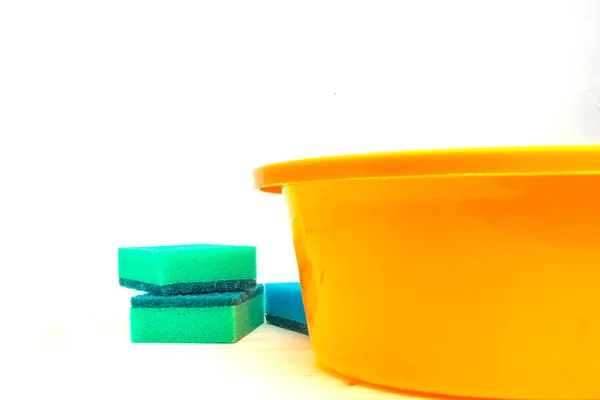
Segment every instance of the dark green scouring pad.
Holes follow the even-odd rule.
[[[120,248],[118,254],[119,282],[121,286],[158,295],[177,295],[219,292],[235,292],[247,290],[256,286],[256,248],[252,246],[218,245],[211,244]]]
[[[309,334],[307,325],[293,320],[272,315],[266,313],[265,317],[266,319],[266,323],[288,330],[307,335]]]
[[[135,343],[235,343],[261,325],[264,321],[264,285],[257,285],[252,289],[242,292],[214,293],[198,295],[188,295],[160,296],[149,294],[132,297],[131,302],[130,318],[131,326],[131,341]]]

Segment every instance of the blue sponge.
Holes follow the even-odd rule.
[[[265,283],[265,311],[267,323],[304,334],[308,334],[308,330],[301,289],[299,282],[287,282],[283,283]]]

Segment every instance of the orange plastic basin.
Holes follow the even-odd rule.
[[[519,148],[407,152],[321,158],[274,164],[255,170],[255,187],[270,193],[283,193],[288,207],[310,337],[317,359],[336,372],[361,381],[403,390],[456,396],[515,399],[600,399],[600,146]]]

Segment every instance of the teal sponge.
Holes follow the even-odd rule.
[[[264,321],[264,285],[257,285],[252,289],[242,292],[216,293],[197,295],[158,296],[149,294],[132,297],[131,302],[130,318],[131,324],[131,341],[135,343],[235,343],[261,325]]]
[[[256,286],[256,248],[252,246],[244,246],[205,244],[190,245],[120,248],[118,254],[119,282],[121,286],[158,295],[176,295],[218,292],[235,292],[247,290]]]
[[[299,282],[283,282],[281,283],[269,283],[265,284],[265,315],[267,323],[300,333],[308,335],[308,329],[302,296],[301,286]]]

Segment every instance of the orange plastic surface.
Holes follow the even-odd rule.
[[[571,162],[558,156],[564,163],[551,174],[535,173],[533,166],[544,164],[543,160],[522,161],[510,157],[512,165],[530,165],[529,174],[519,174],[514,167],[515,174],[430,174],[420,177],[351,178],[310,180],[299,170],[291,175],[307,179],[290,185],[281,171],[282,188],[288,207],[311,341],[318,359],[329,368],[354,379],[403,390],[465,397],[519,399],[600,399],[600,174],[596,164],[600,164],[600,149],[564,152],[578,157]],[[569,166],[587,166],[586,170],[563,171]]]
[[[413,151],[352,155],[301,160],[278,163],[259,168],[254,171],[255,187],[266,192],[281,193],[283,185],[311,181],[339,179],[381,178],[417,176],[423,177],[445,175],[503,175],[561,173],[600,173],[600,146],[555,146],[553,147],[531,147]]]

